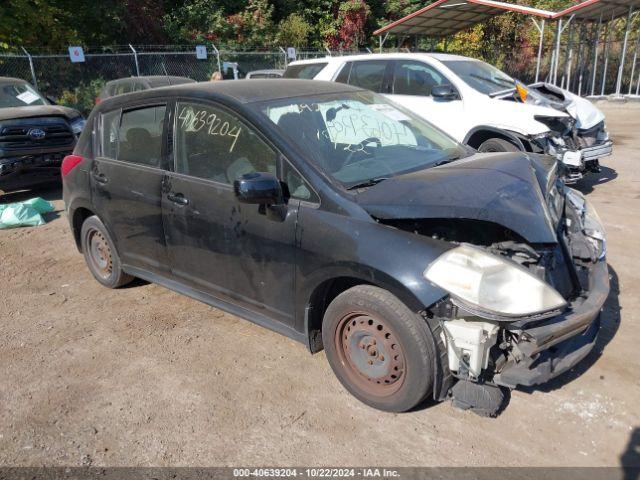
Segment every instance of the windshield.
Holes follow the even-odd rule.
[[[27,83],[0,83],[0,108],[25,106],[34,105],[46,105],[47,103],[40,94]]]
[[[516,85],[514,80],[506,74],[495,67],[484,62],[473,60],[442,61],[442,63],[456,74],[471,87],[480,92],[489,95],[510,89],[514,89]]]
[[[316,165],[348,188],[367,182],[374,183],[393,176],[430,167],[460,158],[467,154],[467,150],[444,133],[420,118],[372,92],[361,91],[274,100],[258,104],[262,112],[299,146],[301,150],[307,153]]]

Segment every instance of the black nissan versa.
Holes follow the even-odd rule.
[[[372,92],[340,84],[291,80],[252,80],[175,86],[114,97],[95,108],[73,154],[63,161],[64,200],[75,240],[96,280],[110,288],[122,286],[136,276],[160,284],[294,338],[316,352],[323,348],[335,373],[344,386],[361,401],[385,411],[406,411],[428,397],[439,399],[452,397],[455,405],[492,416],[499,409],[505,388],[543,383],[578,363],[592,348],[599,328],[599,313],[609,290],[603,229],[595,211],[582,195],[558,181],[554,158],[518,152],[480,154],[462,146],[430,124]]]

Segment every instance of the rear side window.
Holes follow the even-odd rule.
[[[179,102],[177,106],[177,113],[175,121],[175,151],[177,172],[230,185],[243,174],[255,172],[267,172],[276,174],[277,154],[253,129],[233,114],[224,109],[213,106]]]
[[[377,92],[381,91],[387,64],[387,61],[381,60],[383,61],[359,61],[353,63],[349,77],[349,84]]]
[[[394,69],[394,74],[393,93],[400,95],[430,96],[433,87],[449,83],[444,76],[432,67],[426,64],[420,62],[400,60],[396,62]]]
[[[122,112],[118,110],[102,114],[102,126],[101,130],[102,142],[102,156],[148,166],[161,167],[162,161],[162,151],[163,129],[166,109],[165,105],[161,106],[148,107]]]
[[[283,75],[284,78],[312,79],[327,65],[327,62],[321,62],[317,63],[306,64],[296,65],[292,65],[287,68]]]
[[[165,117],[166,107],[162,105],[137,109],[123,112],[119,132],[119,138],[118,159],[134,163],[161,168],[162,158],[162,136]]]

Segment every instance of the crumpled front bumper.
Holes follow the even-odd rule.
[[[587,162],[594,161],[606,156],[612,155],[613,143],[611,140],[607,140],[607,141],[577,150],[568,150],[558,154],[560,158],[559,159],[567,166],[581,171],[585,169],[585,163]]]
[[[503,386],[513,388],[519,385],[528,386],[545,383],[573,367],[583,359],[595,346],[600,323],[600,312],[609,292],[609,277],[606,262],[603,258],[591,268],[589,279],[589,295],[572,303],[568,311],[558,316],[538,322],[516,322],[510,325],[508,329],[519,335],[520,340],[514,347],[512,356],[493,377],[493,383]]]

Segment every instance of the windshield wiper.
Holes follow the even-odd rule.
[[[350,190],[352,190],[362,188],[370,187],[375,185],[389,178],[387,177],[376,177],[378,178],[374,178],[366,180],[350,186],[345,189]]]
[[[459,155],[455,155],[439,161],[432,165],[432,167],[436,167],[450,163],[460,159],[462,157]]]
[[[475,74],[470,74],[469,76],[479,79],[479,80],[488,82],[498,86],[508,88],[508,89],[515,88],[515,87],[516,86],[506,79],[502,82],[495,79],[490,78]]]

